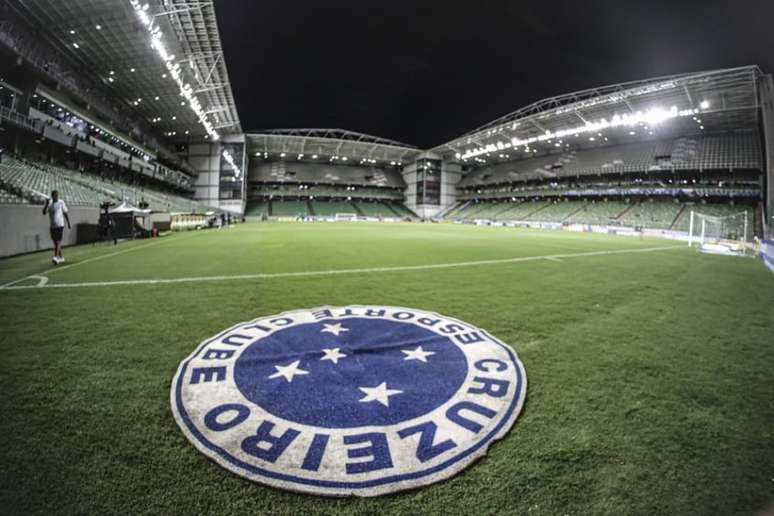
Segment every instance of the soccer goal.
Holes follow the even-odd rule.
[[[353,213],[336,213],[334,217],[336,221],[353,221],[357,220],[357,214]]]
[[[689,246],[697,245],[700,251],[708,253],[741,256],[745,254],[749,240],[749,232],[747,211],[741,211],[734,214],[723,216],[717,216],[691,211],[690,215],[689,236]]]

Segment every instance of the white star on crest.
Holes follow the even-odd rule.
[[[319,360],[329,360],[335,364],[337,364],[339,359],[348,356],[345,354],[340,352],[340,348],[335,348],[331,349],[323,348],[324,356]]]
[[[366,396],[358,401],[363,402],[368,402],[377,401],[385,406],[389,406],[389,398],[390,396],[403,393],[403,391],[394,389],[388,389],[385,381],[378,386],[373,388],[363,387],[359,387],[360,390],[366,394]]]
[[[286,366],[274,366],[277,372],[269,376],[268,378],[272,379],[280,377],[284,377],[288,383],[292,382],[294,376],[299,375],[305,375],[310,373],[299,368],[300,360],[298,360]]]
[[[435,352],[429,351],[424,351],[422,346],[418,346],[415,350],[411,351],[403,350],[402,351],[406,356],[403,360],[418,360],[427,363],[427,357],[431,355],[435,354]]]
[[[336,324],[324,324],[324,329],[320,333],[326,333],[324,332],[335,334],[333,335],[338,336],[342,332],[350,331],[347,329],[342,327],[341,322]]]

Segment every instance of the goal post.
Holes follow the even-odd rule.
[[[691,211],[690,216],[688,243],[692,248],[695,244],[703,252],[718,254],[744,255],[750,241],[750,232],[748,210],[728,215],[712,215]]]

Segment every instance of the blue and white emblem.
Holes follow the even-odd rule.
[[[202,452],[234,473],[264,484],[307,493],[340,496],[372,496],[427,485],[452,476],[486,453],[489,444],[507,434],[524,404],[527,383],[524,370],[514,351],[485,331],[458,320],[421,310],[375,306],[349,306],[293,311],[240,324],[203,343],[180,365],[170,389],[174,417],[190,441]]]

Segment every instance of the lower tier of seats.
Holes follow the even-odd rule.
[[[17,204],[23,202],[42,204],[52,190],[57,190],[67,205],[76,206],[97,207],[106,202],[117,204],[125,201],[135,205],[147,204],[152,210],[174,212],[199,212],[211,209],[189,198],[144,187],[118,182],[105,181],[94,175],[66,168],[61,166],[15,158],[11,156],[4,156],[0,162],[0,188],[6,193],[0,196],[0,204]]]
[[[691,212],[716,217],[736,217],[731,223],[743,226],[746,216],[748,227],[748,234],[752,234],[755,217],[755,206],[742,204],[690,203],[671,201],[645,200],[628,202],[620,201],[534,201],[529,200],[520,202],[477,202],[464,203],[452,210],[446,218],[451,220],[472,221],[476,220],[542,222],[570,224],[605,225],[681,231],[685,232],[689,231]]]
[[[329,217],[346,214],[372,218],[393,218],[416,217],[404,204],[373,201],[354,201],[336,200],[330,201],[308,200],[248,200],[245,210],[245,216],[254,217],[304,217],[308,216]]]
[[[270,204],[270,214],[274,216],[287,217],[301,217],[310,215],[308,204],[306,201],[272,201]]]
[[[357,215],[358,211],[352,203],[344,201],[322,201],[318,202],[312,202],[311,205],[313,215],[327,217],[332,217],[338,214],[348,214]]]
[[[12,192],[0,188],[0,204],[29,204],[29,201],[20,196],[16,195]]]
[[[360,214],[367,217],[382,218],[390,218],[398,216],[403,216],[394,209],[393,206],[403,206],[399,205],[387,204],[379,202],[357,202],[354,203]]]

